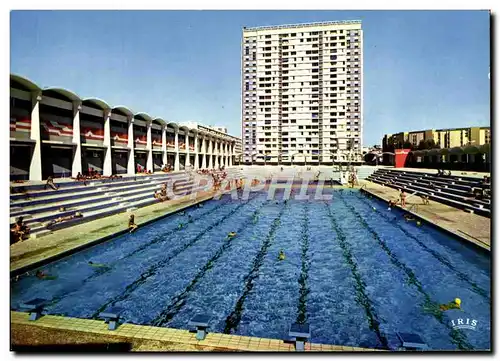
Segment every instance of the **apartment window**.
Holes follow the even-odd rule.
[[[271,38],[271,35],[265,35],[266,40],[267,39]]]

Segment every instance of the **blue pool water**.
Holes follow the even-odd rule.
[[[395,347],[394,332],[418,333],[432,349],[490,349],[490,257],[429,226],[406,222],[398,210],[389,211],[383,203],[354,191],[330,191],[334,199],[328,202],[316,200],[267,201],[267,193],[253,193],[249,201],[236,201],[227,196],[207,202],[201,207],[170,216],[140,229],[43,267],[44,271],[57,276],[57,280],[39,280],[31,275],[24,275],[11,284],[11,305],[14,310],[20,302],[39,297],[51,300],[47,313],[86,318],[96,317],[99,312],[111,306],[121,307],[125,322],[187,329],[190,318],[199,313],[211,314],[211,331],[260,337],[286,339],[290,323],[305,322],[311,325],[312,342],[367,347]],[[451,302],[456,296],[462,300],[462,309],[434,315],[424,309],[430,305]],[[476,330],[453,330],[451,321],[458,318],[476,320]],[[88,267],[89,260],[109,265],[109,270]],[[286,261],[278,261],[277,256],[281,249],[286,253]],[[230,241],[225,236],[234,230],[239,235]]]

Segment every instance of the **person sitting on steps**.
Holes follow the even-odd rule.
[[[60,187],[55,184],[52,176],[49,176],[47,179],[46,183],[44,187],[44,190],[48,189],[47,188],[47,186],[49,186],[53,189],[56,190]]]
[[[77,212],[73,215],[59,217],[54,220],[49,221],[46,225],[47,228],[49,228],[55,224],[70,220],[74,219],[75,218],[79,218],[83,217],[83,214],[79,212]]]

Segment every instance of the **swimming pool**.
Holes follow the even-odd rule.
[[[286,339],[290,323],[310,323],[312,342],[367,347],[395,347],[395,332],[418,333],[432,349],[490,349],[490,256],[429,226],[406,222],[397,210],[389,211],[383,203],[358,192],[328,189],[323,192],[333,194],[333,201],[281,199],[283,192],[277,191],[277,200],[268,200],[265,192],[252,193],[249,200],[233,200],[228,196],[168,217],[137,230],[43,267],[44,271],[57,276],[57,280],[40,280],[27,274],[11,284],[11,305],[14,310],[20,302],[39,297],[51,300],[47,313],[91,319],[110,306],[123,308],[122,318],[129,323],[188,329],[188,320],[198,313],[211,314],[211,331],[259,337]],[[432,303],[447,303],[458,296],[462,301],[462,309],[434,315],[424,310]],[[476,330],[452,328],[458,318],[476,320]],[[109,265],[109,269],[92,268],[88,261]],[[277,254],[283,249],[287,259],[279,262]],[[237,231],[236,238],[228,239],[227,233]]]

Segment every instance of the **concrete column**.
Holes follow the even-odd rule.
[[[217,168],[219,167],[219,154],[220,156],[219,149],[219,142],[217,138],[215,141],[214,139],[215,145],[215,152],[214,150],[215,158],[214,167]]]
[[[189,141],[189,133],[188,131],[184,131],[186,132],[185,137],[185,148],[186,152],[185,163],[185,170],[190,163],[190,158]]]
[[[226,148],[226,144],[225,140],[222,144],[222,160],[221,165],[227,166],[227,153]]]
[[[76,145],[74,149],[74,153],[72,165],[72,177],[76,177],[78,173],[82,173],[82,151],[80,131],[80,116],[81,104],[76,102],[73,105],[74,116],[73,121],[73,143]]]
[[[167,128],[168,127],[164,126],[162,128],[162,161],[163,165],[167,164],[167,139],[166,134]]]
[[[32,95],[31,127],[30,132],[30,138],[35,141],[33,151],[33,153],[30,164],[29,176],[29,180],[35,180],[42,181],[42,169],[41,146],[42,145],[41,138],[41,128],[39,112],[39,108],[40,102],[42,98],[41,93],[35,91]]]
[[[194,167],[195,169],[199,169],[199,153],[200,155],[198,148],[198,134],[196,134],[195,137],[194,148],[195,146],[195,158]]]
[[[229,166],[229,145],[226,141],[225,143],[224,148],[225,157],[224,164],[226,167]]]
[[[129,155],[127,167],[127,174],[130,175],[134,175],[136,172],[135,161],[134,144],[135,146],[134,137],[134,119],[132,116],[130,119],[129,117],[128,128],[128,143]]]
[[[175,129],[175,156],[174,169],[175,171],[179,171],[180,170],[179,153],[178,133],[178,129]]]
[[[220,164],[219,164],[220,166],[224,165],[225,158],[224,149],[224,141],[221,141],[220,144],[220,150],[221,148],[220,155],[221,155],[220,160]]]
[[[111,121],[110,117],[111,117],[111,110],[104,110],[104,139],[103,144],[106,148],[104,157],[103,172],[103,176],[108,176],[112,175],[112,158],[111,137],[111,133],[110,129]]]
[[[229,155],[229,166],[232,167],[233,165],[232,161],[233,163],[234,149],[234,145],[232,144],[230,144],[229,150],[230,148]]]
[[[153,172],[153,163],[152,142],[152,122],[148,122],[146,126],[147,126],[147,147],[146,145],[147,151],[147,155],[146,170],[149,171]]]
[[[203,155],[202,166],[203,169],[207,168],[207,159],[206,142],[206,137],[203,137],[202,144],[202,150]]]
[[[209,158],[208,168],[211,169],[213,169],[213,139],[210,138],[209,141],[209,148],[208,152]]]

